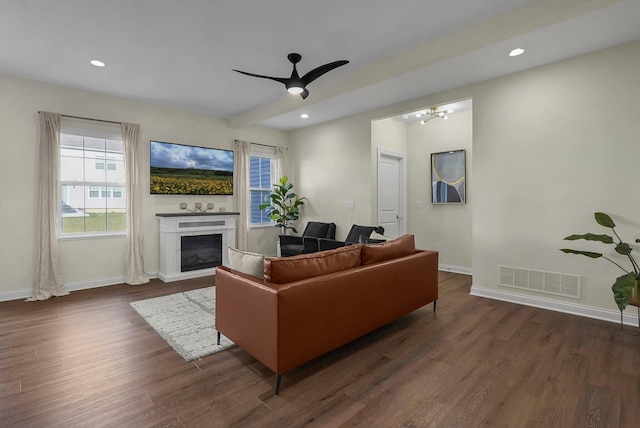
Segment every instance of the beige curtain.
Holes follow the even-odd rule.
[[[127,209],[126,213],[127,227],[125,255],[125,282],[130,285],[137,285],[148,283],[149,279],[144,274],[142,246],[143,235],[141,199],[142,195],[138,154],[138,142],[139,124],[121,123],[125,170],[126,174],[126,199]]]
[[[236,146],[236,173],[237,205],[239,213],[239,218],[237,230],[237,238],[236,242],[238,249],[250,251],[250,236],[249,217],[248,213],[249,207],[249,178],[250,160],[251,144],[245,141],[235,140]]]
[[[286,176],[285,162],[286,148],[282,147],[276,147],[275,150],[276,161],[275,164],[275,176],[278,181],[283,177]]]
[[[57,238],[58,232],[59,194],[60,126],[61,118],[59,114],[44,112],[40,112],[39,173],[38,182],[36,215],[38,220],[36,228],[36,262],[32,297],[28,301],[44,300],[54,296],[63,296],[69,293],[62,284],[60,269],[58,243]]]

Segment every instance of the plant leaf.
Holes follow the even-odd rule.
[[[566,240],[577,240],[582,239],[590,241],[596,241],[601,242],[605,244],[613,244],[614,242],[613,238],[608,235],[598,235],[590,233],[584,234],[576,234],[563,238]]]
[[[616,226],[610,216],[604,213],[600,212],[596,212],[594,215],[597,223],[605,227],[613,228]]]
[[[586,256],[592,258],[599,258],[603,256],[603,254],[594,252],[584,251],[569,249],[560,249],[560,252],[561,251],[568,254],[576,254]]]
[[[620,243],[616,245],[615,251],[620,254],[629,256],[632,251],[632,248],[626,243],[620,242]]]
[[[623,311],[628,305],[631,294],[632,288],[635,287],[635,276],[633,272],[618,277],[612,287],[612,289],[616,303],[620,310]]]

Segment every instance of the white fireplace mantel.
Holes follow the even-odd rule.
[[[181,268],[181,244],[183,236],[194,236],[220,234],[222,238],[222,264],[228,265],[228,247],[236,247],[236,219],[239,213],[235,212],[217,212],[215,213],[160,213],[155,215],[159,221],[160,245],[160,259],[158,276],[162,281],[167,282],[210,275],[215,275],[215,267],[182,272]]]

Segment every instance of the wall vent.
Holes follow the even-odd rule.
[[[500,266],[500,280],[499,285],[509,287],[528,290],[542,293],[563,296],[577,299],[581,299],[581,276],[566,274],[541,271],[504,266]]]

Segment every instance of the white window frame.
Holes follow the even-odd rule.
[[[267,191],[271,193],[273,190],[273,185],[276,179],[275,174],[276,164],[275,166],[276,159],[274,150],[270,150],[267,148],[259,147],[261,148],[252,148],[250,155],[250,158],[260,158],[269,159],[271,162],[271,176],[269,188],[259,188],[251,187],[251,182],[250,177],[248,183],[249,189],[248,202],[249,206],[247,207],[249,214],[249,223],[251,228],[270,227],[275,226],[275,222],[271,220],[267,222],[253,223],[251,217],[251,202],[252,200],[251,195],[252,191]]]
[[[124,204],[124,209],[126,214],[126,200],[124,196],[126,185],[124,181],[67,181],[59,180],[60,196],[58,203],[59,240],[117,236],[126,236],[126,230],[108,231],[91,231],[63,233],[63,218],[62,207],[65,196],[63,190],[66,186],[83,186],[85,190],[85,203],[83,208],[87,209],[88,199],[103,199],[106,191],[107,199],[115,199]],[[119,125],[101,123],[77,119],[63,118],[61,125],[61,134],[112,140],[122,140],[121,129]],[[111,169],[109,163],[115,165],[113,156],[108,156],[106,152],[104,157],[94,158],[94,162],[86,162],[91,160],[91,155],[85,152],[85,165],[95,165],[97,170],[107,172],[115,171],[118,167]],[[113,197],[115,186],[123,189],[120,197]],[[89,196],[92,189],[98,192],[98,196]],[[100,170],[97,166],[98,162],[103,165]],[[62,158],[60,164],[62,174]],[[105,206],[105,212],[109,209]],[[124,168],[124,158],[122,164]]]

